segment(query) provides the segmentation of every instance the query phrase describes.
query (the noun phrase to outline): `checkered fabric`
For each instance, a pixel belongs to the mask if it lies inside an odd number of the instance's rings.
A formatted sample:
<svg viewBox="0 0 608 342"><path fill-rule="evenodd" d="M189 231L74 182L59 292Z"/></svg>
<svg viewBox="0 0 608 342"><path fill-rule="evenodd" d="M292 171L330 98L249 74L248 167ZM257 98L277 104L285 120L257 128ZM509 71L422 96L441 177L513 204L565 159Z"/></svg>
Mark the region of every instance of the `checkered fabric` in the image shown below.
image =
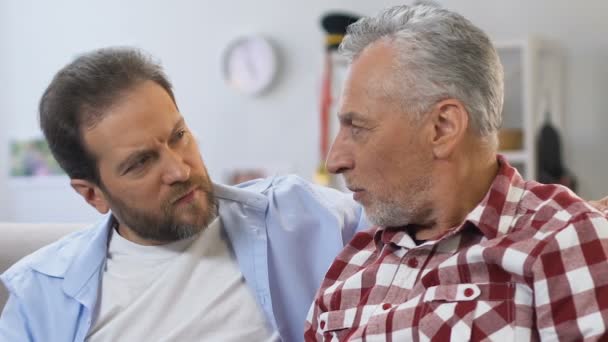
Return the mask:
<svg viewBox="0 0 608 342"><path fill-rule="evenodd" d="M526 181L499 155L500 166L498 174L483 200L467 217L462 225L451 230L440 239L416 245L405 229L390 229L375 227L356 235L331 266L309 312L305 330L305 340L310 341L524 341L547 340L551 341L608 340L608 219L564 187Z"/></svg>

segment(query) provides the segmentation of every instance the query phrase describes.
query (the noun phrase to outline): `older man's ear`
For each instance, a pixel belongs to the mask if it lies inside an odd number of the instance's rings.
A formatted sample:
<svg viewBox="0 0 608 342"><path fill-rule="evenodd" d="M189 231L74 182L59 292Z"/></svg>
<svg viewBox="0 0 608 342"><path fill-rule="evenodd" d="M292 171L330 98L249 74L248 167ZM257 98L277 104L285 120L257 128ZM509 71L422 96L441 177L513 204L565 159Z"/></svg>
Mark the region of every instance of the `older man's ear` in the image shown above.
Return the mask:
<svg viewBox="0 0 608 342"><path fill-rule="evenodd" d="M602 199L594 201L589 201L590 204L597 209L601 211L606 215L608 216L608 196Z"/></svg>

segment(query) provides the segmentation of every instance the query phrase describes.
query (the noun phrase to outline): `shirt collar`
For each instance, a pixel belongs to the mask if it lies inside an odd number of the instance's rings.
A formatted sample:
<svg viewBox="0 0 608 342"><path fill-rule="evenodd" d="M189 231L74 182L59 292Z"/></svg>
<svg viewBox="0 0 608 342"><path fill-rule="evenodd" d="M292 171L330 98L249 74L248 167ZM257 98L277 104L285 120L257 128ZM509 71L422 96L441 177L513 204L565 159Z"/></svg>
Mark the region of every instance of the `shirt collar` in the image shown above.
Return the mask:
<svg viewBox="0 0 608 342"><path fill-rule="evenodd" d="M502 155L498 155L499 170L490 188L482 200L465 218L465 222L470 222L478 228L487 239L492 239L508 233L513 225L513 221L517 212L518 206L524 193L525 183L523 179L516 169L508 164L506 160Z"/></svg>
<svg viewBox="0 0 608 342"><path fill-rule="evenodd" d="M466 227L472 225L478 229L488 240L508 233L514 220L518 205L524 193L524 180L515 168L510 165L502 155L497 155L497 160L499 164L499 170L489 189L482 200L465 218L462 224L446 232L440 239L426 242L417 247L432 247L437 241L441 241L460 232ZM404 229L379 227L374 232L374 240L378 249L383 245L391 243L401 247L410 249L418 246L407 232L407 225Z"/></svg>
<svg viewBox="0 0 608 342"><path fill-rule="evenodd" d="M99 274L100 270L106 259L108 238L112 228L114 220L111 214L105 217L103 221L98 224L89 240L78 246L82 252L73 256L73 261L67 270L64 276L63 288L65 293L69 296L73 297L85 305L90 308L94 307L96 300L96 295L99 284L96 280L95 274Z"/></svg>

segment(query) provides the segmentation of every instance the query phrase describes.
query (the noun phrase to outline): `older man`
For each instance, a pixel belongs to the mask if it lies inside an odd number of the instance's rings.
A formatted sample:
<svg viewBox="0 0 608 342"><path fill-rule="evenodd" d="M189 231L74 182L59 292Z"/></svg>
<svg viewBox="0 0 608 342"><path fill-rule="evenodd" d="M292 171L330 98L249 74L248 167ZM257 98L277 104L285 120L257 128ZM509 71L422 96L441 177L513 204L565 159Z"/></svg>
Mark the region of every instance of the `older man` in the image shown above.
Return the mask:
<svg viewBox="0 0 608 342"><path fill-rule="evenodd" d="M487 35L460 15L434 6L423 4L390 8L375 17L363 19L350 27L341 49L352 61L347 77L339 111L341 126L328 159L328 170L344 175L347 184L375 226L357 234L332 264L310 310L305 335L307 340L401 341L556 340L605 339L608 321L608 221L604 216L564 187L525 181L505 159L497 154L497 131L500 127L503 98L503 72L498 56Z"/></svg>

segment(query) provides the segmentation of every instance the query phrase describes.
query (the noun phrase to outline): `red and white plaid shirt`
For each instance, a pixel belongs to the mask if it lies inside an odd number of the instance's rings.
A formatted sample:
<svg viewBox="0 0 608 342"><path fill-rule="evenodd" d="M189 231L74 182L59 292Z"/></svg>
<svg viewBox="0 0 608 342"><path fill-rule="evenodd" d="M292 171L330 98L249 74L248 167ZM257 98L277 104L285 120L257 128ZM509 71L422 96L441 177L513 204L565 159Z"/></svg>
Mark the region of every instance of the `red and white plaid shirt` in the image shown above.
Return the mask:
<svg viewBox="0 0 608 342"><path fill-rule="evenodd" d="M499 156L500 169L490 189L482 201L466 218L465 222L436 241L429 241L417 246L406 231L376 227L357 234L333 262L309 312L304 337L308 341L449 341L608 340L608 221L604 215L590 206L564 187L524 181L514 168Z"/></svg>

